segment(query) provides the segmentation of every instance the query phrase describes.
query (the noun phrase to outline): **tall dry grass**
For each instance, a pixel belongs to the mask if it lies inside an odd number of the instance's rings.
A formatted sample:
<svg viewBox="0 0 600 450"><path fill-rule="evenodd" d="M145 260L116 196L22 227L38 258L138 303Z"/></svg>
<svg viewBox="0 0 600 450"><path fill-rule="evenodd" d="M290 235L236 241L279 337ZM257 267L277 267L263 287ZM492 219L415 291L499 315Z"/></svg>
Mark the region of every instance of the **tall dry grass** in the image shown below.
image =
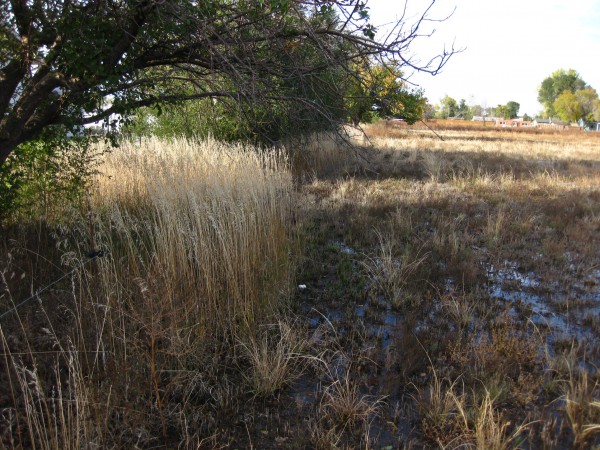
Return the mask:
<svg viewBox="0 0 600 450"><path fill-rule="evenodd" d="M18 311L0 326L2 361L0 377L5 386L2 393L1 446L16 448L146 447L150 445L195 446L210 435L216 409L231 401L232 385L227 368L244 364L228 363L246 357L238 342L252 342L258 325L273 318L287 299L293 269L291 256L295 202L291 171L284 155L240 145L227 145L211 140L200 142L147 140L141 144L125 144L106 155L87 208L77 222L62 224L58 246L63 253L63 264L75 268L66 285L32 302L43 305L41 311ZM89 262L87 254L90 247L105 254ZM1 270L8 295L10 282L4 276L11 268Z"/></svg>
<svg viewBox="0 0 600 450"><path fill-rule="evenodd" d="M228 332L231 327L252 326L256 319L275 305L286 286L289 264L290 223L294 214L294 199L290 172L282 155L237 145L231 146L212 141L195 144L184 141L174 141L167 145L155 139L141 146L127 144L111 155L101 169L105 176L99 180L92 211L99 211L95 240L98 246L108 248L112 256L100 261L103 289L112 295L114 285L128 286L121 293L135 293L137 297L158 307L179 311L194 321L195 333ZM124 298L113 298L118 302Z"/></svg>

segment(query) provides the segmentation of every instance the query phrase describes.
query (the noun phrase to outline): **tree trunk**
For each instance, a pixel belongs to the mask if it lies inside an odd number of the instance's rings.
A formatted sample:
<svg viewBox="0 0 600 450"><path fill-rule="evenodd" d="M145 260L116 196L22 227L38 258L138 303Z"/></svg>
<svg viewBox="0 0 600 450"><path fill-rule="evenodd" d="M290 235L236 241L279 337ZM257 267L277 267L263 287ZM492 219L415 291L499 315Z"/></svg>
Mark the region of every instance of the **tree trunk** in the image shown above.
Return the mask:
<svg viewBox="0 0 600 450"><path fill-rule="evenodd" d="M4 139L0 138L0 166L2 166L12 152L19 144L19 143L9 137L10 138Z"/></svg>

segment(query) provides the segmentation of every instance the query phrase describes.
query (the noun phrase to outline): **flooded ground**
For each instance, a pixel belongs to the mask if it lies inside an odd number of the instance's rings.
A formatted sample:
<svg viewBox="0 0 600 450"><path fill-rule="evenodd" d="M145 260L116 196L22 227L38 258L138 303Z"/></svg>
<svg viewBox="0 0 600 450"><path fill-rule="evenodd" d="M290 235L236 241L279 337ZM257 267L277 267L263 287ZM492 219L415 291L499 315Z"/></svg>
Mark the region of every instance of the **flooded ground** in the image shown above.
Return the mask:
<svg viewBox="0 0 600 450"><path fill-rule="evenodd" d="M548 175L546 166L536 160L495 150L490 160L480 149L461 157L474 143L466 143L454 153L419 151L403 140L392 145L405 145L407 152L382 151L381 177L371 174L315 182L304 189L310 204L309 248L298 277L298 311L311 334L317 334L332 353L328 364L336 369L316 380L305 374L299 390L293 384L291 395L312 400L319 415L329 385L348 382L355 388L354 397L376 405L375 411L341 427L325 419L321 426L330 432L328 444L318 448L596 448L600 440L594 424L600 423L600 232L600 184L594 172L600 164L589 160L555 165L563 171Z"/></svg>
<svg viewBox="0 0 600 450"><path fill-rule="evenodd" d="M595 270L580 277L572 268L568 284L563 284L558 281L548 283L533 272L524 273L520 271L517 263L505 260L503 266L497 269L492 266L486 268L489 281L489 290L491 297L502 300L507 303L515 315L523 314L527 317L536 325L548 331L550 340L562 339L566 336L574 337L581 341L590 341L597 338L597 325L594 319L600 318L600 270Z"/></svg>
<svg viewBox="0 0 600 450"><path fill-rule="evenodd" d="M509 320L515 330L527 329L534 334L536 361L541 372L553 370L544 358L560 354L567 343L588 354L580 364L582 370L597 372L599 363L597 348L599 334L598 321L600 314L600 271L594 270L579 275L572 265L567 285L525 270L515 261L503 260L498 266L481 261L483 277L477 290L479 305L460 305L459 283L451 277L444 281L444 290L435 298L430 298L427 311L413 312L396 308L383 296L372 294L373 287L364 270L365 255L343 241L328 240L325 246L329 266L327 271L311 279L302 279L297 294L301 312L311 333L329 334L342 341L347 354L333 362L338 377L352 377L360 394L381 400L378 412L369 419L370 441L374 448L428 448L427 440L416 430L420 421L418 411L418 391L428 389L438 376L451 375L453 368L439 364L454 358L438 351L448 347L434 341L444 336L454 340L461 326L478 341L485 341L490 315L478 313L481 309L490 311L496 320ZM291 386L290 394L299 405L317 404L322 394L322 379L317 382L306 376ZM552 408L560 418L559 410L564 407L564 402L557 401ZM361 439L346 436L346 445L354 446ZM523 448L536 448L534 444L522 442ZM407 351L406 345L414 346L405 356L398 352ZM528 335L519 333L520 338L526 339ZM430 355L437 354L435 363ZM540 409L547 408L542 400ZM456 303L448 303L450 297Z"/></svg>

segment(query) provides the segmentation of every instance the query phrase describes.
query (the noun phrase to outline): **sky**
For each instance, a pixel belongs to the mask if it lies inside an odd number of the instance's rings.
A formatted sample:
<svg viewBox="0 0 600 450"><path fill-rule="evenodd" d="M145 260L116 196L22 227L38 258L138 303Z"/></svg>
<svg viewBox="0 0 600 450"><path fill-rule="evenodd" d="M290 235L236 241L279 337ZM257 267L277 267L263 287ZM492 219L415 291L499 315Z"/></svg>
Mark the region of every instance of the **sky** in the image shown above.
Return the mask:
<svg viewBox="0 0 600 450"><path fill-rule="evenodd" d="M413 74L409 79L424 89L425 95L431 103L438 104L441 98L448 95L456 100L465 99L468 103L490 107L516 100L521 106L519 114L535 115L543 109L537 100L537 90L544 79L559 69L575 69L586 83L600 92L600 0L503 0L499 1L481 0L437 0L431 11L430 18L441 18L453 14L444 22L431 22L424 24L423 32L435 31L431 37L422 37L412 43L411 50L414 61L424 61L450 47L465 48L462 52L451 57L447 64L437 76L420 73ZM392 21L401 18L405 0L369 0L371 22L380 26L381 31ZM408 0L407 24L414 23L417 11L430 3L425 0Z"/></svg>

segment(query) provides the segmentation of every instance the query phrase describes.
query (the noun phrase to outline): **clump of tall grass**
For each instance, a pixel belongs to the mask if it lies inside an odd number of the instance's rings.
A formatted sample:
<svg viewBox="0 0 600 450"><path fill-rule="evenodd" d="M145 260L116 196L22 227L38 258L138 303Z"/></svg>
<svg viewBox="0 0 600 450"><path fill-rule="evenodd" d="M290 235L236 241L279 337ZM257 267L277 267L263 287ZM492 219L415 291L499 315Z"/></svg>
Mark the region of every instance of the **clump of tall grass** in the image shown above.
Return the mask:
<svg viewBox="0 0 600 450"><path fill-rule="evenodd" d="M385 237L380 233L376 232L379 242L378 254L372 257L367 256L363 264L370 280L374 285L376 291L381 292L394 308L401 309L408 305L412 299L405 289L413 279L420 266L424 264L429 255L421 255L419 250L414 255L412 249L407 249L397 257L393 238Z"/></svg>
<svg viewBox="0 0 600 450"><path fill-rule="evenodd" d="M264 309L273 306L286 286L289 264L290 225L294 209L292 180L285 159L274 151L261 151L240 145L228 145L209 140L196 144L185 141L171 141L168 145L153 139L142 146L127 144L112 154L101 169L105 176L98 183L93 210L99 212L94 242L109 249L111 256L100 261L105 292L112 292L115 284L125 287L120 294L131 295L160 308L168 306L173 312L178 309L194 322L195 333L221 331L244 324L251 326Z"/></svg>
<svg viewBox="0 0 600 450"><path fill-rule="evenodd" d="M282 153L208 140L201 142L147 140L140 144L126 143L106 155L80 220L64 224L59 246L64 252L63 262L74 268L69 278L72 286L42 301L57 301L40 320L52 333L53 371L45 370L46 361L37 357L46 353L35 347L37 331L24 314L13 326L0 328L6 365L0 380L10 380L12 443L4 441L9 447L25 444L45 448L72 448L84 446L142 446L169 442L186 447L210 435L210 413L218 408L217 387L209 385L218 381L225 362L236 358L239 340L250 340L261 322L272 320L288 296L293 269L291 256L295 202L291 171ZM92 409L91 420L77 422L77 405ZM89 261L89 248L104 256ZM51 430L56 435L49 444L43 443ZM56 421L49 421L49 410L56 411ZM20 410L27 403L37 406ZM10 342L26 342L21 347ZM35 374L36 384L28 379Z"/></svg>
<svg viewBox="0 0 600 450"><path fill-rule="evenodd" d="M246 354L250 368L244 375L255 396L260 397L270 396L274 394L301 374L305 367L307 362L302 353L307 342L297 331L293 325L280 320L277 324L267 328L256 337L250 338L247 342L241 341L240 345Z"/></svg>
<svg viewBox="0 0 600 450"><path fill-rule="evenodd" d="M563 397L565 402L564 406L567 419L573 434L573 446L576 448L583 448L591 442L594 437L600 435L600 382L590 380L588 373L584 371L578 374L571 368L569 378L564 384L564 389L565 393Z"/></svg>

